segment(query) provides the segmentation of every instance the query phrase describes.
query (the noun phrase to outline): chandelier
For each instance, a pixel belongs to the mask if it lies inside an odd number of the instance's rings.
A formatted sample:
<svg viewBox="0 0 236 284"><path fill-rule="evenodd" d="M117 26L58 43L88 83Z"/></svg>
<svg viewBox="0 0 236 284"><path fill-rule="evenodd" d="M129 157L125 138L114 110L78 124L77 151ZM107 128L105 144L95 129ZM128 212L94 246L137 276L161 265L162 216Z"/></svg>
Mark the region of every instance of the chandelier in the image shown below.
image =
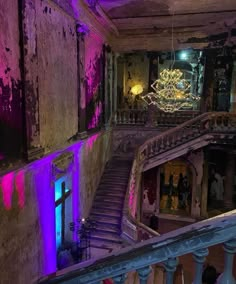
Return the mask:
<svg viewBox="0 0 236 284"><path fill-rule="evenodd" d="M144 101L149 105L154 105L165 112L169 112L172 113L184 107L192 107L194 103L201 98L198 96L193 96L189 91L192 85L188 81L182 78L183 73L178 69L174 69L164 69L160 74L160 78L155 81L151 86L154 91L145 95L141 96Z"/></svg>
<svg viewBox="0 0 236 284"><path fill-rule="evenodd" d="M184 107L192 107L195 101L197 101L201 98L198 96L193 96L190 92L191 85L186 79L182 78L183 74L179 69L173 69L175 61L175 53L173 41L173 19L174 13L172 16L172 47L171 58L172 63L170 69L164 69L160 74L160 78L155 81L151 86L154 91L145 95L141 95L141 98L149 105L153 105L157 107L165 112L169 112L172 113ZM172 59L173 54L173 61Z"/></svg>

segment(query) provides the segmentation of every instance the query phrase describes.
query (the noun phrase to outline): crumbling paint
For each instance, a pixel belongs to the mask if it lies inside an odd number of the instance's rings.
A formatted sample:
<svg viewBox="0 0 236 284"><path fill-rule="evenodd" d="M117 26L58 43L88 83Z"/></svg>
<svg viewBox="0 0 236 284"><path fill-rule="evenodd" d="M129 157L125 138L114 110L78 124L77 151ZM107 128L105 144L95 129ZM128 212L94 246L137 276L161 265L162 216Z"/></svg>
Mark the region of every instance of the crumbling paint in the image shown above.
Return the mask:
<svg viewBox="0 0 236 284"><path fill-rule="evenodd" d="M22 147L22 106L21 83L19 64L20 55L19 44L18 16L17 5L16 1L11 0L6 3L0 2L0 22L1 30L8 32L1 33L0 42L0 138L0 156L2 161L10 157L19 158ZM15 21L11 21L14 17Z"/></svg>

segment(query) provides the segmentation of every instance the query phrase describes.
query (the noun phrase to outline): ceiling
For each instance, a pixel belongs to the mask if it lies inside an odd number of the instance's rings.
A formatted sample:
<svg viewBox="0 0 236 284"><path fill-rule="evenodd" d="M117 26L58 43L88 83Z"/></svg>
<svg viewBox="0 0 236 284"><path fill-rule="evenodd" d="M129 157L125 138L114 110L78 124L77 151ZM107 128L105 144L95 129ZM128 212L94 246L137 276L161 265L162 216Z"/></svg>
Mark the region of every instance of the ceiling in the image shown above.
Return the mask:
<svg viewBox="0 0 236 284"><path fill-rule="evenodd" d="M218 34L227 33L231 30L236 28L236 0L152 0L154 1L146 0L99 0L99 4L102 9L115 25L119 33L119 38L127 48L128 40L133 39L137 46L138 38L163 37L166 39L172 35L172 26L176 37L180 37L180 41L185 42L194 37L203 38ZM153 49L148 47L146 42L144 49ZM118 46L121 43L117 42Z"/></svg>

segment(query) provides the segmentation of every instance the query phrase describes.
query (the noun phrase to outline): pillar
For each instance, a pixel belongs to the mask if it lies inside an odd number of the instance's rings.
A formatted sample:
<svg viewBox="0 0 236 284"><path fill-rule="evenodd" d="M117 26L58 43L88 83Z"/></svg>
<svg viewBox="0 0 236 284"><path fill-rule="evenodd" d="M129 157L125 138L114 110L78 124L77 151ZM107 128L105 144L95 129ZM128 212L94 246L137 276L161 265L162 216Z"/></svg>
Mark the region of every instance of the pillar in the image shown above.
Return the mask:
<svg viewBox="0 0 236 284"><path fill-rule="evenodd" d="M225 208L230 209L234 208L233 203L233 197L234 185L235 167L235 157L233 153L231 152L232 153L228 153L227 156L225 180L224 199L224 204Z"/></svg>
<svg viewBox="0 0 236 284"><path fill-rule="evenodd" d="M155 208L158 214L159 214L160 210L160 168L158 165L157 169L156 182L157 183L156 186L156 205L155 207L157 208Z"/></svg>
<svg viewBox="0 0 236 284"><path fill-rule="evenodd" d="M86 100L85 79L85 34L81 32L79 32L80 25L78 23L77 28L77 68L78 76L77 74L78 82L78 114L79 120L78 118L79 123L78 128L78 135L80 139L86 138L87 137L86 126Z"/></svg>
<svg viewBox="0 0 236 284"><path fill-rule="evenodd" d="M208 189L208 163L206 155L204 155L203 173L202 182L201 199L201 216L205 218L207 218L208 217L207 208Z"/></svg>
<svg viewBox="0 0 236 284"><path fill-rule="evenodd" d="M115 53L113 58L114 66L114 74L113 95L114 93L113 100L113 108L114 114L117 110L117 86L118 72L118 68L117 63L118 55L119 54Z"/></svg>
<svg viewBox="0 0 236 284"><path fill-rule="evenodd" d="M230 104L230 112L236 113L236 61L234 61L233 66L232 76L231 85Z"/></svg>

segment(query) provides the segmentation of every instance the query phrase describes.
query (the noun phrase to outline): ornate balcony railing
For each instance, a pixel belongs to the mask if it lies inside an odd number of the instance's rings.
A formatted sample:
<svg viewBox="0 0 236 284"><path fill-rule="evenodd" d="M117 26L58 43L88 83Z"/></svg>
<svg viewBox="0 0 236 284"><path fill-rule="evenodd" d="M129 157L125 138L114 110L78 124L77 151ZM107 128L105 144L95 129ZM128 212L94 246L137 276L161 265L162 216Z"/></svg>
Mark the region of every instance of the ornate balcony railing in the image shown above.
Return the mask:
<svg viewBox="0 0 236 284"><path fill-rule="evenodd" d="M199 115L199 111L178 111L174 113L167 113L159 111L151 113L153 126L164 127L172 127L178 125ZM146 125L150 124L150 114L148 110L136 109L120 109L115 112L113 122L117 125Z"/></svg>
<svg viewBox="0 0 236 284"><path fill-rule="evenodd" d="M225 259L224 271L220 277L219 284L234 284L236 283L232 273L234 253L236 252L236 210L225 214L184 227L161 236L158 236L129 247L113 252L106 256L97 260L91 260L82 264L75 265L48 276L38 282L42 284L51 283L69 283L67 284L101 283L100 281L104 279L112 278L115 283L125 283L126 274L131 271L137 270L141 284L145 284L151 272L151 266L158 263L163 263L166 271L166 284L173 284L174 273L178 264L178 257L187 254L192 253L195 264L195 273L193 283L198 284L202 283L201 279L204 261L208 253L208 248L218 244L222 244L224 249Z"/></svg>

